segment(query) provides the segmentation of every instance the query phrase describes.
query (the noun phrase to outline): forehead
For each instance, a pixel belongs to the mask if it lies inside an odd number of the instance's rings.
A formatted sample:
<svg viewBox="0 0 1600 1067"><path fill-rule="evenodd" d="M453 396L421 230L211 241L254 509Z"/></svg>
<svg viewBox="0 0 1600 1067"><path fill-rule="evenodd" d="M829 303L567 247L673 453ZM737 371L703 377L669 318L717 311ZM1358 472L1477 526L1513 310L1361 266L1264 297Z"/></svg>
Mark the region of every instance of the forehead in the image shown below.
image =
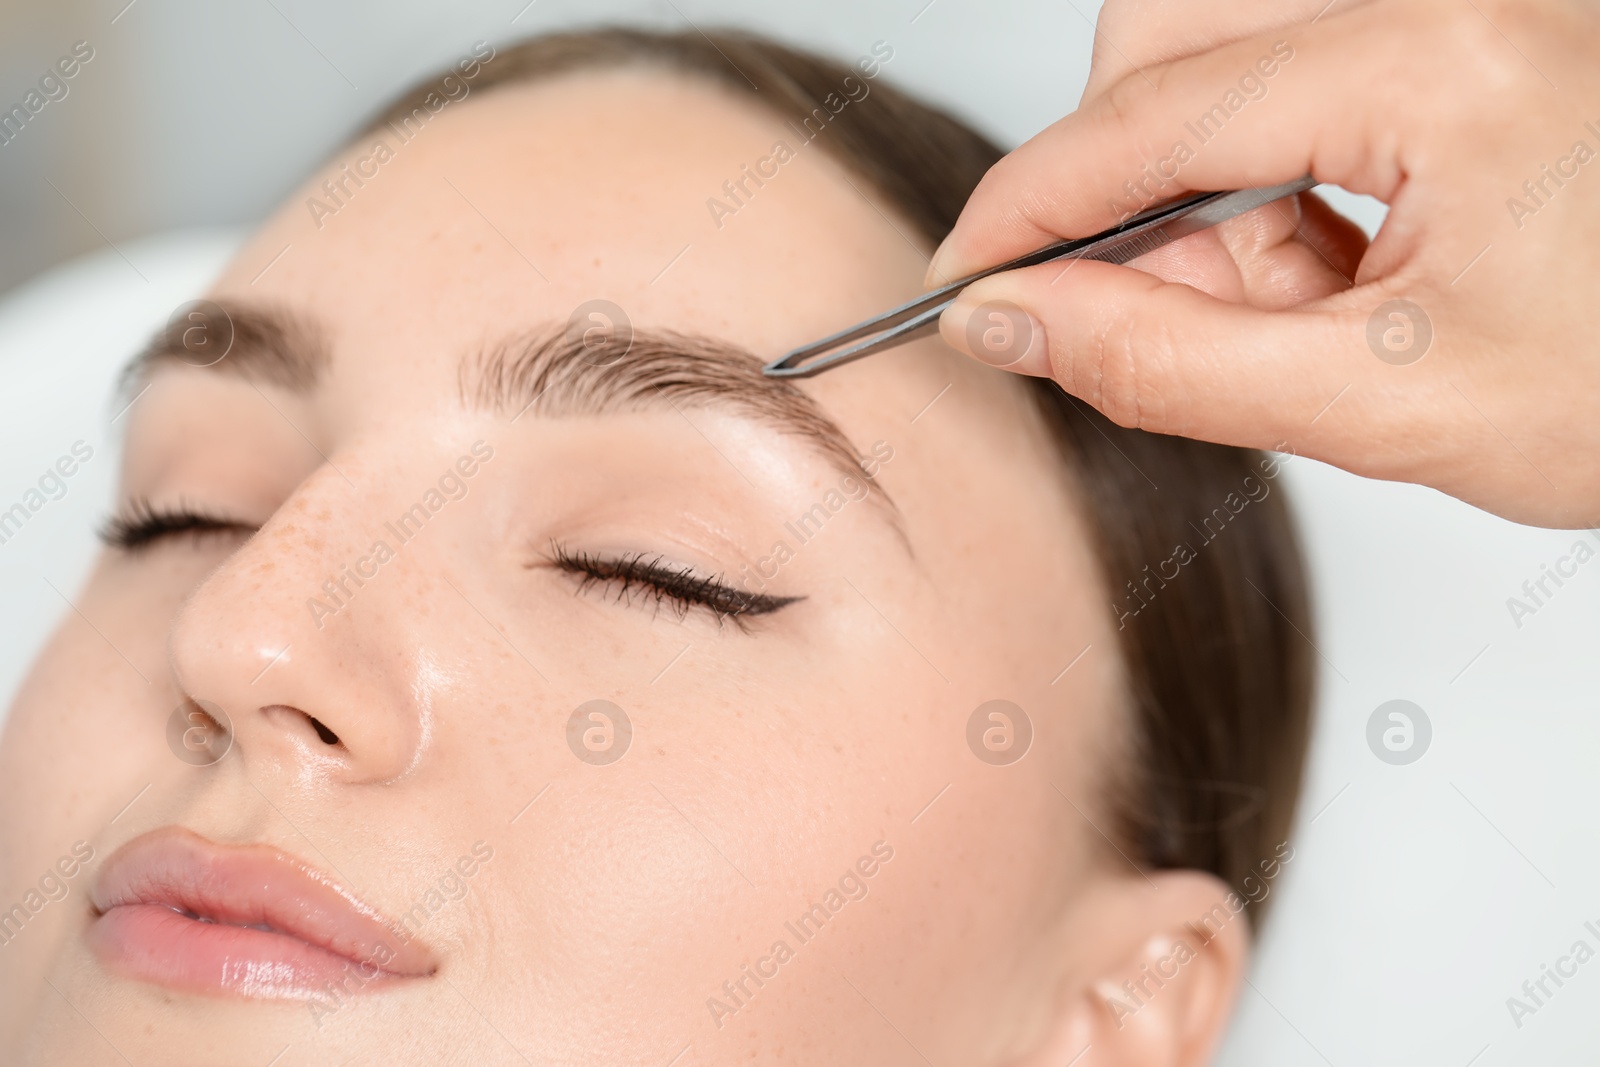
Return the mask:
<svg viewBox="0 0 1600 1067"><path fill-rule="evenodd" d="M511 328L562 321L595 299L617 304L635 325L713 335L763 354L783 350L896 303L919 288L927 249L853 177L796 129L718 86L668 72L636 69L577 74L483 93L449 105L406 142L387 126L360 136L281 208L219 285L227 293L289 305L331 325L337 355L408 352L451 355ZM735 209L713 213L714 201Z"/></svg>

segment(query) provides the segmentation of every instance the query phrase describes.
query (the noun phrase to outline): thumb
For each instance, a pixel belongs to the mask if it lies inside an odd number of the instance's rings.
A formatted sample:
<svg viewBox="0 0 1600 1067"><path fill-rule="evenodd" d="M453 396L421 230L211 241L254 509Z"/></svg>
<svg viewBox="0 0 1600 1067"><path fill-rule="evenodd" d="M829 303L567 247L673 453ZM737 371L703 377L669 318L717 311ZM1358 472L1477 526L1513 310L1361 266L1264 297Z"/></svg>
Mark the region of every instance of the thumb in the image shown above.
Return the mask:
<svg viewBox="0 0 1600 1067"><path fill-rule="evenodd" d="M1306 451L1339 452L1338 448L1314 448L1317 416L1345 389L1372 374L1375 360L1362 341L1364 320L1358 312L1335 310L1264 311L1213 298L1187 285L1165 281L1137 269L1085 260L1038 266L997 275L970 285L941 317L940 332L948 344L988 364L1024 374L1049 377L1121 426L1246 447L1275 448L1287 442L1304 443Z"/></svg>

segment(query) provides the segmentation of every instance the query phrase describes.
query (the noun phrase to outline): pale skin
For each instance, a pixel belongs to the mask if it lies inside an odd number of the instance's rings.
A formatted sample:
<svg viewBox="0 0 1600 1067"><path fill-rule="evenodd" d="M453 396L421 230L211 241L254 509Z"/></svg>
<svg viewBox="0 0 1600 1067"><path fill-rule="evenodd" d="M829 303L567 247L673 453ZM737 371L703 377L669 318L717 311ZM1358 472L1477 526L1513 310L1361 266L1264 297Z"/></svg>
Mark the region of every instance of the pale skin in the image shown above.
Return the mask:
<svg viewBox="0 0 1600 1067"><path fill-rule="evenodd" d="M862 453L881 440L894 450L878 474L906 537L879 496L847 505L772 579L771 592L806 598L742 627L618 600L540 564L553 536L592 551L657 551L705 575L739 573L842 476L809 442L712 405L564 419L473 409L458 400L458 361L508 334L561 322L586 299L613 299L642 327L706 334L766 356L914 295L928 263L819 149L806 151L719 231L703 204L740 165L767 154L781 124L746 102L677 75L588 73L483 94L452 106L319 229L304 206L323 174L281 208L216 284L214 298L286 308L326 332L329 367L308 394L212 369L162 368L130 414L120 497L198 503L242 528L104 554L22 689L0 745L0 808L31 813L4 825L3 901L16 899L80 839L97 858L4 949L1 1045L6 1063L668 1063L695 1063L920 1064L1180 1064L1205 1064L1226 1026L1249 949L1245 919L1229 922L1132 1019L1116 1020L1103 996L1166 955L1228 892L1207 874L1135 871L1093 827L1126 724L1125 689L1103 583L1045 437L1009 378L929 340L804 385ZM187 994L110 973L84 946L84 883L120 843L172 823L222 842L269 842L319 867L383 913L402 913L479 840L494 854L422 932L440 971L318 1018L303 1002ZM332 618L316 618L306 603L479 441L494 450L453 500ZM718 1019L706 1003L880 841L893 852L854 899L735 1013ZM1037 738L1020 763L990 767L966 748L966 721L976 705L998 697L1029 710ZM167 719L187 696L217 703L232 720L232 751L207 769L179 762L164 737ZM599 697L625 707L635 730L627 756L603 768L576 759L564 735L573 708Z"/></svg>
<svg viewBox="0 0 1600 1067"><path fill-rule="evenodd" d="M1593 416L1600 394L1592 298L1600 272L1600 184L1589 161L1599 152L1600 19L1588 4L1429 0L1112 1L1102 8L1091 77L1081 107L1013 152L986 176L929 271L930 284L956 277L1065 236L1081 236L1115 223L1122 186L1185 137L1194 152L1163 189L1166 194L1275 184L1306 174L1386 202L1391 211L1372 245L1304 196L1187 242L1218 254L1209 278L1151 257L1142 270L1092 263L1018 271L974 284L942 320L945 339L966 349L966 322L984 302L1006 301L1033 315L1033 348L1010 369L1053 378L1121 424L1230 444L1269 447L1287 440L1295 450L1366 476L1425 484L1517 522L1570 529L1600 523L1600 424ZM1409 299L1431 322L1433 345L1416 361L1401 366L1376 357L1367 340L1368 322L1390 299ZM1187 128L1284 44L1294 51L1231 115L1223 132L1202 144ZM1276 272L1314 249L1324 263L1317 285L1284 285Z"/></svg>

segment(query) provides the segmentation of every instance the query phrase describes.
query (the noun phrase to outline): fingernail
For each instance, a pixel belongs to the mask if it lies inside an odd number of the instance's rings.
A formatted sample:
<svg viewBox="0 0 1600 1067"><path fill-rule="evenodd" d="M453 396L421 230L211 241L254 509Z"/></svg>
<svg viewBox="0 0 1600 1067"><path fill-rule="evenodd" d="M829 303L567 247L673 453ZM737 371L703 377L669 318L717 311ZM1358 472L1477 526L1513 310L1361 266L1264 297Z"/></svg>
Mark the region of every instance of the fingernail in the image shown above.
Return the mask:
<svg viewBox="0 0 1600 1067"><path fill-rule="evenodd" d="M948 343L983 363L1017 373L1039 376L1051 376L1047 337L1042 323L1025 309L1008 300L970 301L964 296L957 299L941 323L941 331ZM947 321L954 330L943 328Z"/></svg>
<svg viewBox="0 0 1600 1067"><path fill-rule="evenodd" d="M938 247L930 260L924 279L924 289L931 289L946 284L948 280L946 273L943 269L946 245L948 241L948 236Z"/></svg>

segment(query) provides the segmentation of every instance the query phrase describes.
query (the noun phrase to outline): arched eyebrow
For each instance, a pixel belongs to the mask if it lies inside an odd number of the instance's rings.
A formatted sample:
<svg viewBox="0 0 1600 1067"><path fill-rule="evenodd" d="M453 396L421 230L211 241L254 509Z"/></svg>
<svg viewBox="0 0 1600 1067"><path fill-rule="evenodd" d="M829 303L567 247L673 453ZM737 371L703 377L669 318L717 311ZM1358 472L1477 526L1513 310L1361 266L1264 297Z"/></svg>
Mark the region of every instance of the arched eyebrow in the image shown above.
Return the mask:
<svg viewBox="0 0 1600 1067"><path fill-rule="evenodd" d="M463 405L491 411L540 414L553 417L670 409L723 408L802 440L841 471L864 480L894 508L862 464L865 458L815 400L791 383L762 375L762 360L753 353L719 339L670 331L625 331L598 338L569 329L551 328L513 336L460 366L459 385Z"/></svg>

